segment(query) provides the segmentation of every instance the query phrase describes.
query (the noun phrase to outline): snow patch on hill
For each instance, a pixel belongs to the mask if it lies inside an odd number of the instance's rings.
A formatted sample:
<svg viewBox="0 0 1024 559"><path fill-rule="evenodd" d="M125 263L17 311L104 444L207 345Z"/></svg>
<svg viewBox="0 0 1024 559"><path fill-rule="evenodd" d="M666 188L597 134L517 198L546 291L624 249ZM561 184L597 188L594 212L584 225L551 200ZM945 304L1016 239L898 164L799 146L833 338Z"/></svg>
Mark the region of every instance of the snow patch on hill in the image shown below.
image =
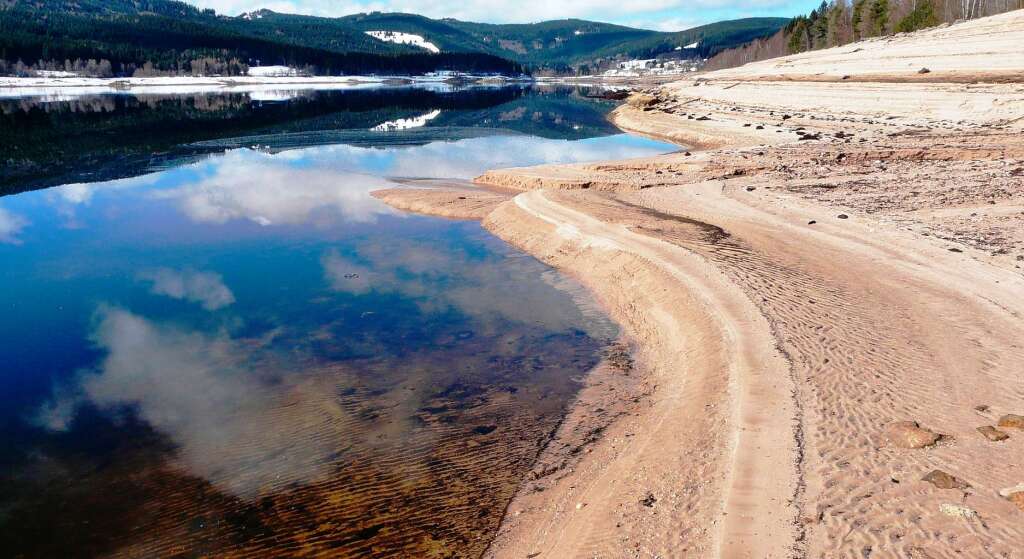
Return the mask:
<svg viewBox="0 0 1024 559"><path fill-rule="evenodd" d="M434 44L426 40L423 36L414 34L392 31L385 31L366 31L366 34L382 41L400 44L411 45L422 48L434 53L440 52L440 49Z"/></svg>

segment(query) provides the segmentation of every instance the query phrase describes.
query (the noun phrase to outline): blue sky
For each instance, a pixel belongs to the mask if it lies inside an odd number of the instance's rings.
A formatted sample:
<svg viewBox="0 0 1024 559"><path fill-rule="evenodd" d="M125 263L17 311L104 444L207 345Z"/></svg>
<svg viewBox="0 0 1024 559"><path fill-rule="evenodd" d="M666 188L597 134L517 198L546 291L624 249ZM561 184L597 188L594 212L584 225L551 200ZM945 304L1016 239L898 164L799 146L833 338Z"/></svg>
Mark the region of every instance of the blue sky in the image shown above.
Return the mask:
<svg viewBox="0 0 1024 559"><path fill-rule="evenodd" d="M661 30L680 30L715 21L753 16L779 16L788 17L808 12L821 2L812 0L187 0L197 6L216 9L219 13L234 15L262 8L266 8L281 12L329 16L337 16L370 11L400 11L416 13L432 17L451 17L464 20L497 23L519 23L573 17Z"/></svg>

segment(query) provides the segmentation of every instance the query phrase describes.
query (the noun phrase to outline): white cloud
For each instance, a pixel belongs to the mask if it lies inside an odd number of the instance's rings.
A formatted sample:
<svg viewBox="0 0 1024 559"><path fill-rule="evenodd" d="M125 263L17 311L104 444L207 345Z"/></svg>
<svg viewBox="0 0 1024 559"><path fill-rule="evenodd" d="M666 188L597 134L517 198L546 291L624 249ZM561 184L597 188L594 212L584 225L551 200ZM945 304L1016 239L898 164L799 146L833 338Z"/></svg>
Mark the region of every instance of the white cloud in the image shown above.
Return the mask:
<svg viewBox="0 0 1024 559"><path fill-rule="evenodd" d="M127 405L156 430L170 438L176 449L172 464L230 494L250 499L295 484L315 483L332 473L332 457L360 434L351 431L359 422L335 402L338 382L346 382L344 369L291 371L279 363L260 340L234 340L224 334L204 334L160 325L121 308L101 308L91 341L107 355L94 370L82 371L71 384L56 389L53 398L39 410L35 420L41 425L57 431L69 428L79 404L88 402L113 414Z"/></svg>
<svg viewBox="0 0 1024 559"><path fill-rule="evenodd" d="M387 245L362 245L357 255L346 257L331 248L321 258L325 278L334 290L358 295L373 291L380 293L400 293L403 297L415 300L425 313L440 313L452 309L477 320L482 330L500 331L507 323L538 324L558 333L579 327L596 339L615 336L614 327L577 283L563 278L555 280L546 266L530 257L509 250L502 262L481 262L462 248L440 244L428 244L404 238L388 240ZM545 279L546 284L519 281L514 278L539 276Z"/></svg>
<svg viewBox="0 0 1024 559"><path fill-rule="evenodd" d="M0 243L15 244L21 244L22 242L18 237L23 228L28 225L28 221L20 215L11 212L0 206Z"/></svg>
<svg viewBox="0 0 1024 559"><path fill-rule="evenodd" d="M216 310L230 305L236 301L230 289L224 284L221 276L215 273L190 270L180 271L165 268L161 268L141 274L141 279L152 282L151 290L154 294L163 295L173 298L198 303L206 310Z"/></svg>
<svg viewBox="0 0 1024 559"><path fill-rule="evenodd" d="M245 219L265 226L303 224L321 217L329 221L339 216L347 222L372 222L378 215L394 213L387 206L368 195L370 191L387 186L386 180L368 175L291 165L289 160L239 149L202 164L211 166L213 172L193 183L153 193L155 197L174 200L189 218L196 222L222 224L232 220Z"/></svg>
<svg viewBox="0 0 1024 559"><path fill-rule="evenodd" d="M194 165L198 178L181 186L154 191L154 197L176 201L180 209L193 221L219 224L243 218L264 226L335 222L339 218L346 222L371 223L380 215L396 215L395 211L368 194L374 190L395 186L386 177L447 178L471 179L488 169L516 165L587 161L645 156L661 152L663 148L631 144L609 145L607 139L575 142L534 138L494 136L449 142L435 142L426 145L384 149L336 145L295 150L273 155L247 150L236 150Z"/></svg>

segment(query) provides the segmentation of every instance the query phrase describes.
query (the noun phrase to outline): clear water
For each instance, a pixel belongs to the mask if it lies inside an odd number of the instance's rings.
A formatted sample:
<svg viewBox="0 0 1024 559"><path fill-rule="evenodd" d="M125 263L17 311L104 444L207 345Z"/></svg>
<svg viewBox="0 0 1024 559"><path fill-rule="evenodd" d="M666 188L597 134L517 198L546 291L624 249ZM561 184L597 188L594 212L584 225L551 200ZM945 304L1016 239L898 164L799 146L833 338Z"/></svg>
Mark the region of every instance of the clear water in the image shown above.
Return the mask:
<svg viewBox="0 0 1024 559"><path fill-rule="evenodd" d="M614 133L597 124L609 106L571 91L518 91L510 98L428 94L421 108L386 107L357 114L332 92L282 102L331 105L315 124L282 117L275 127L225 135L166 146L157 158L151 144L127 138L79 158L78 168L37 159L6 178L9 192L38 188L54 177L118 176L112 180L58 185L0 197L0 540L5 556L179 555L478 556L499 521L505 505L615 329L576 284L485 232L478 223L420 217L393 211L367 194L400 178L470 178L491 167L648 155L670 150L663 144ZM117 106L131 107L136 120L159 121L164 105L196 105L196 99L130 100L118 97L108 117L118 119ZM70 131L85 99L56 106L26 101L22 116L45 110L51 127ZM107 160L111 149L133 154L121 169ZM257 113L264 102L251 99L241 112ZM78 130L79 138L59 146L69 151L89 136ZM359 123L350 128L325 128L324 121ZM170 110L166 127L181 115Z"/></svg>

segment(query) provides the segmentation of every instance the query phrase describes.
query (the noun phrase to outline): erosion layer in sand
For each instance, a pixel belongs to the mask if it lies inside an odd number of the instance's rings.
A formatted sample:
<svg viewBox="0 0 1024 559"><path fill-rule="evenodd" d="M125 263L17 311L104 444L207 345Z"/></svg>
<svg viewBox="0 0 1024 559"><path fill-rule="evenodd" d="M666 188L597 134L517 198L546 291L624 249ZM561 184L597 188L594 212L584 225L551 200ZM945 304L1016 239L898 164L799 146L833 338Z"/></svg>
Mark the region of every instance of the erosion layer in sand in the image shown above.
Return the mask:
<svg viewBox="0 0 1024 559"><path fill-rule="evenodd" d="M584 281L638 347L628 403L580 443L575 419L562 429L512 503L488 555L496 557L1015 557L1024 546L1024 432L1008 414L1024 414L1024 89L1015 79L1024 71L1024 56L1006 58L1006 50L1024 46L1024 11L889 39L855 45L773 61L771 73L753 67L712 73L635 97L612 116L622 128L712 150L636 160L490 171L477 182L523 191L516 195L462 189L455 199L495 234ZM406 189L379 195L398 206L443 213L454 195ZM907 449L893 423L919 423L928 446ZM890 60L946 73L925 83ZM585 397L573 414L602 413ZM851 77L823 82L815 71ZM981 69L974 84L962 84L964 74Z"/></svg>

